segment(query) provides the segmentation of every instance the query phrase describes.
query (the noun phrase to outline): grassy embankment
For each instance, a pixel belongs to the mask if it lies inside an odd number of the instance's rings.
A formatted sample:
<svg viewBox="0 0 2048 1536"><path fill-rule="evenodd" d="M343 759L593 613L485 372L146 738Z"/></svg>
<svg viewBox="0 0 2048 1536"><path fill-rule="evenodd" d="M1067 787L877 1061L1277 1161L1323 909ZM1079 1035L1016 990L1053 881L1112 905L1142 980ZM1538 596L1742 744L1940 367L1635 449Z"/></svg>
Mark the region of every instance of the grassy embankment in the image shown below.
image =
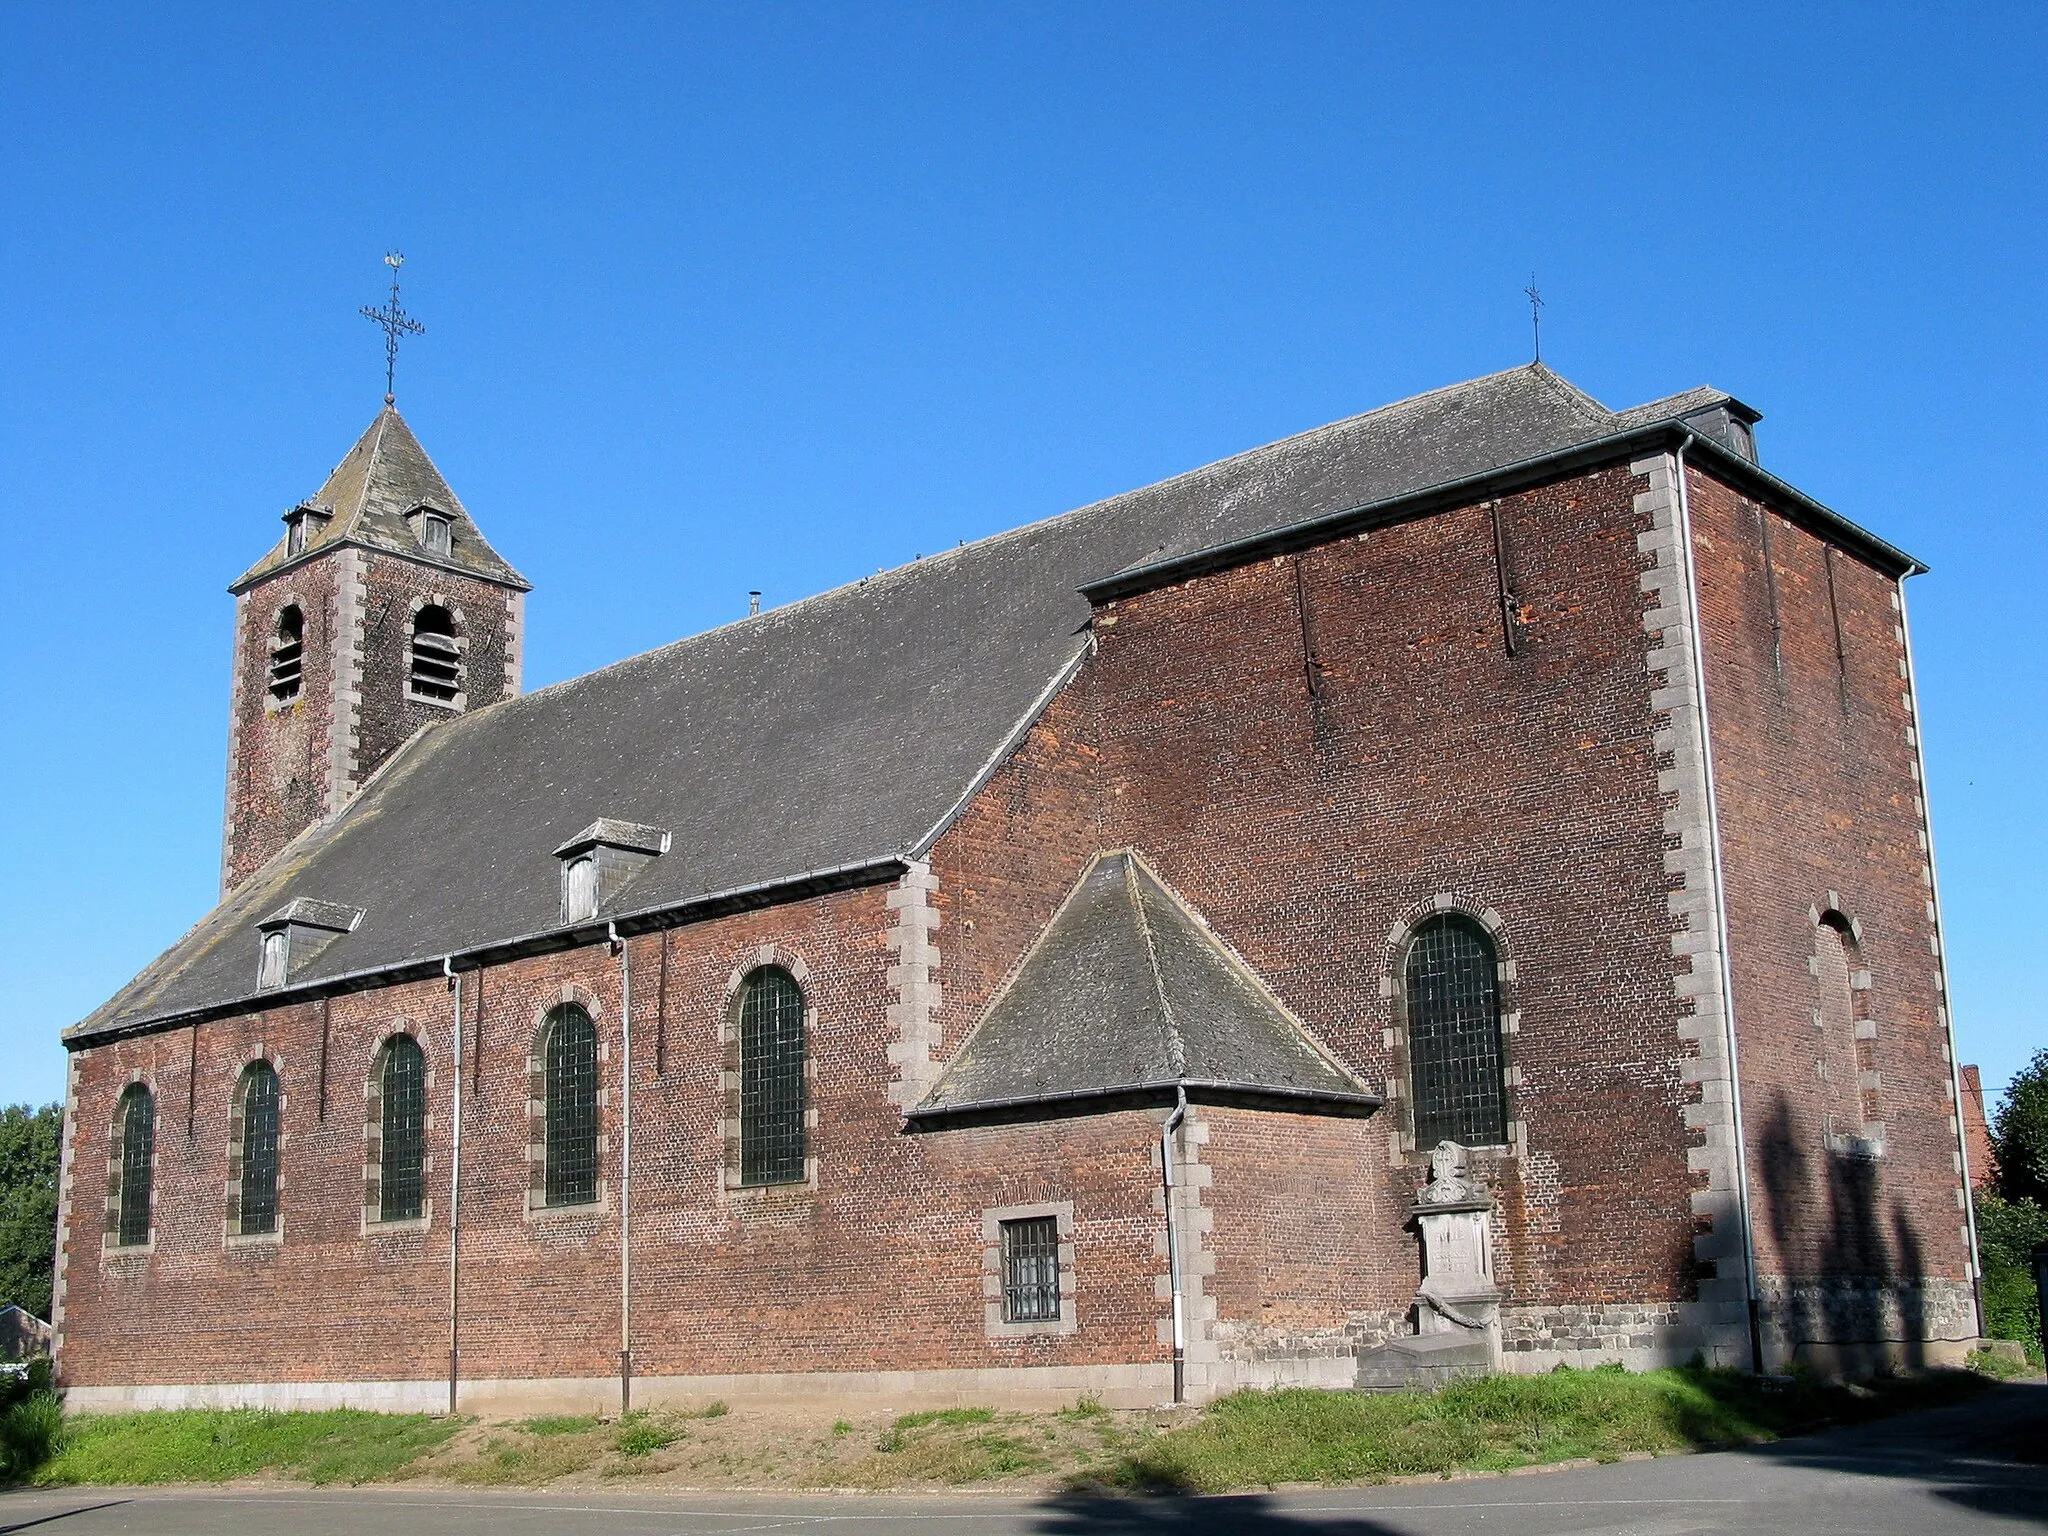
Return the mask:
<svg viewBox="0 0 2048 1536"><path fill-rule="evenodd" d="M1145 1492L1211 1492L1295 1482L1357 1482L1742 1445L1958 1400L1984 1387L1984 1377L1954 1371L1853 1386L1763 1382L1731 1372L1669 1370L1638 1374L1611 1368L1464 1382L1439 1392L1377 1395L1299 1390L1239 1393L1200 1412L1111 1412L1087 1402L1053 1414L966 1408L832 1422L762 1411L643 1412L618 1420L563 1415L508 1423L352 1412L187 1411L72 1417L43 1458L14 1475L41 1484L212 1482L268 1476L322 1484L429 1478L458 1484L529 1486L627 1478L655 1487L1103 1487Z"/></svg>

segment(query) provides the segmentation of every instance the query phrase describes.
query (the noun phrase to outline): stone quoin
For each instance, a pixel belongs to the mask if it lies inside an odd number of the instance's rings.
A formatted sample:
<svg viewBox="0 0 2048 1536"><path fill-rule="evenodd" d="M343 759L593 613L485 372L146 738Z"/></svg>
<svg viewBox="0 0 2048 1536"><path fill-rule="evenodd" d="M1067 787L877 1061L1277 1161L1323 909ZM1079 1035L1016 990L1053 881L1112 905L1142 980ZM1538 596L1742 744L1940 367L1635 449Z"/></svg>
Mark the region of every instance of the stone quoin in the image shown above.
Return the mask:
<svg viewBox="0 0 2048 1536"><path fill-rule="evenodd" d="M1981 1331L1903 585L1918 563L1758 466L1752 409L1706 387L1615 413L1539 364L1441 389L740 621L528 695L519 690L524 579L496 554L391 406L238 582L221 904L107 1004L71 1030L55 1332L61 1381L79 1408L234 1403L527 1410L771 1398L870 1404L1202 1401L1247 1384L1390 1385L1445 1332L1483 1370L1604 1362L1855 1368L1956 1358Z"/></svg>

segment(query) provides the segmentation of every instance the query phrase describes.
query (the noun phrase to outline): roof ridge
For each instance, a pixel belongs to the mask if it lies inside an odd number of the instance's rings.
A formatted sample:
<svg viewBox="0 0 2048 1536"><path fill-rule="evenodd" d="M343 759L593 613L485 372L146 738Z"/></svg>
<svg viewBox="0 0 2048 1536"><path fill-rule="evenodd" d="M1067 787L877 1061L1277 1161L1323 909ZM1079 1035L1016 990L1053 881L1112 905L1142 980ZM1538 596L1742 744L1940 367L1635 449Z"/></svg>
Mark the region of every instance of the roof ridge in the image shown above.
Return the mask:
<svg viewBox="0 0 2048 1536"><path fill-rule="evenodd" d="M1138 869L1135 850L1126 848L1118 854L1123 864L1125 894L1135 917L1144 943L1148 964L1160 1011L1162 1036L1168 1068L1177 1080L1186 1077L1186 1047L1176 1022L1160 968L1156 941L1138 884Z"/></svg>

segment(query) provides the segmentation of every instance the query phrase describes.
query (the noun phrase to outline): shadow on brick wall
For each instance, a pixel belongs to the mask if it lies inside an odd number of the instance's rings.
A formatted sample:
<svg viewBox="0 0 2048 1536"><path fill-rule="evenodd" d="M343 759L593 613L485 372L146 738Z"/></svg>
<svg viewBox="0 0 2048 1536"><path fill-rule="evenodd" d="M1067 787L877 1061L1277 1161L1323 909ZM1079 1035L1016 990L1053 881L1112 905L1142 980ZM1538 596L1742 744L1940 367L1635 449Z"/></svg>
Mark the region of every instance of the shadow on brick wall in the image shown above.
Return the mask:
<svg viewBox="0 0 2048 1536"><path fill-rule="evenodd" d="M1758 1139L1766 1220L1776 1251L1789 1268L1796 1265L1778 1323L1796 1343L1847 1339L1869 1343L1892 1333L1881 1326L1883 1298L1895 1297L1903 1324L1897 1335L1908 1369L1924 1366L1928 1307L1920 1283L1925 1275L1925 1251L1903 1199L1893 1199L1888 1224L1883 1215L1883 1165L1880 1159L1839 1153L1801 1122L1786 1093L1778 1092L1764 1118Z"/></svg>

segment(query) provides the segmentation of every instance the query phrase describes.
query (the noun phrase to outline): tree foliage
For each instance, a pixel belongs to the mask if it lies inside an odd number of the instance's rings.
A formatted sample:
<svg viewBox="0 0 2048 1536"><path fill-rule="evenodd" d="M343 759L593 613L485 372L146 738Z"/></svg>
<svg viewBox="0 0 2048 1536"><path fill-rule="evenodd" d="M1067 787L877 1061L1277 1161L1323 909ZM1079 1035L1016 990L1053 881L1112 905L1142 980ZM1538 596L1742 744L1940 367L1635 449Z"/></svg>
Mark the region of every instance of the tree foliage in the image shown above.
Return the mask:
<svg viewBox="0 0 2048 1536"><path fill-rule="evenodd" d="M1993 1141L1998 1163L1999 1192L2007 1201L2028 1201L2048 1209L2048 1049L2043 1050L2015 1077L1993 1119Z"/></svg>
<svg viewBox="0 0 2048 1536"><path fill-rule="evenodd" d="M19 1104L0 1109L0 1307L14 1304L40 1318L49 1318L53 1291L60 1152L63 1110L58 1104L35 1108Z"/></svg>

